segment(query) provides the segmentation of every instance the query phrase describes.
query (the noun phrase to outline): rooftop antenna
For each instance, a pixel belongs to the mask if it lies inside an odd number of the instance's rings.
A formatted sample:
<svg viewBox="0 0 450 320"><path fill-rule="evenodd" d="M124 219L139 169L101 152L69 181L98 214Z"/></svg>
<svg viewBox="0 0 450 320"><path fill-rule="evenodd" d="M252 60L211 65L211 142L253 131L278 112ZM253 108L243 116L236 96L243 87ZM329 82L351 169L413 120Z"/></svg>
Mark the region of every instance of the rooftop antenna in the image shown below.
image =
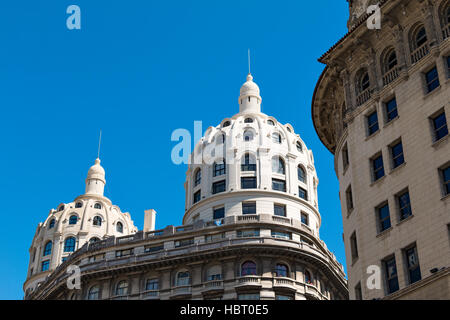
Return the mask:
<svg viewBox="0 0 450 320"><path fill-rule="evenodd" d="M102 130L100 130L99 140L98 149L98 157L97 157L99 160L100 156L101 141L102 134Z"/></svg>
<svg viewBox="0 0 450 320"><path fill-rule="evenodd" d="M248 62L249 74L251 74L251 64L250 53L250 49L248 49Z"/></svg>

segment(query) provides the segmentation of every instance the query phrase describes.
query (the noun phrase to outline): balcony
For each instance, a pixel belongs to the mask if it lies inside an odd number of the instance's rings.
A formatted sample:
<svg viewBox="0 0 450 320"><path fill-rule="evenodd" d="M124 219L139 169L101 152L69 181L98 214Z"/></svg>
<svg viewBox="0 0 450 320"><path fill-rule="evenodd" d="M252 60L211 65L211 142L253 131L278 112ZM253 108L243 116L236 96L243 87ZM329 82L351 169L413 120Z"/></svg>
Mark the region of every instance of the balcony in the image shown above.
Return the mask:
<svg viewBox="0 0 450 320"><path fill-rule="evenodd" d="M450 24L447 25L447 26L443 28L442 33L443 31L443 39L445 40L450 37Z"/></svg>
<svg viewBox="0 0 450 320"><path fill-rule="evenodd" d="M272 220L277 223L288 224L286 225L291 225L291 219L285 217L279 216L274 216L276 215L272 216Z"/></svg>
<svg viewBox="0 0 450 320"><path fill-rule="evenodd" d="M398 78L399 74L399 69L398 67L394 67L394 68L386 72L383 77L383 85L385 86L389 84L394 81L394 80Z"/></svg>
<svg viewBox="0 0 450 320"><path fill-rule="evenodd" d="M204 292L209 291L221 291L224 289L223 282L222 280L212 280L214 281L209 281L203 284Z"/></svg>
<svg viewBox="0 0 450 320"><path fill-rule="evenodd" d="M261 287L261 278L258 276L245 276L241 277L236 280L237 284L237 287L250 287L257 288Z"/></svg>
<svg viewBox="0 0 450 320"><path fill-rule="evenodd" d="M357 106L361 106L362 105L366 102L371 98L371 95L370 88L365 90L358 95L356 100Z"/></svg>
<svg viewBox="0 0 450 320"><path fill-rule="evenodd" d="M276 288L280 288L287 289L296 290L295 285L295 280L289 278L283 277L278 277L273 279L273 287Z"/></svg>
<svg viewBox="0 0 450 320"><path fill-rule="evenodd" d="M246 222L255 221L259 221L259 215L244 215L240 216L237 216L237 221L240 222Z"/></svg>
<svg viewBox="0 0 450 320"><path fill-rule="evenodd" d="M424 57L429 54L429 47L428 43L426 43L421 46L413 51L411 55L411 63L414 64L421 60Z"/></svg>
<svg viewBox="0 0 450 320"><path fill-rule="evenodd" d="M181 296L190 296L192 292L192 290L191 286L180 286L172 289L171 292L172 297Z"/></svg>

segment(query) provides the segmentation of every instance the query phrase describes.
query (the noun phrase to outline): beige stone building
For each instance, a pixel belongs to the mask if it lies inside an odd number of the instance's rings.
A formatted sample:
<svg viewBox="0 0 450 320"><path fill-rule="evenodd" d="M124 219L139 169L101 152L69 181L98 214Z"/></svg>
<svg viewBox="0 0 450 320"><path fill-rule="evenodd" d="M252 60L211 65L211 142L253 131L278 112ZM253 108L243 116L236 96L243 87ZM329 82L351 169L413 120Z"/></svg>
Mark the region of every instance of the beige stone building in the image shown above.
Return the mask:
<svg viewBox="0 0 450 320"><path fill-rule="evenodd" d="M85 227L78 232L81 240L75 251L62 261L58 252L49 270L42 270L42 261L52 254L41 246L51 239L49 223L55 214L58 223L63 225L61 233L65 233L66 216L78 208L71 205L61 217L52 211L44 224L40 225L31 250L30 267L39 269L30 273L24 287L27 299L201 299L280 300L339 300L348 298L347 284L343 267L320 238L321 216L319 212L317 188L319 181L315 170L313 154L290 124L281 124L275 118L262 113L260 90L249 74L238 97L239 113L225 119L218 126L208 128L192 152L186 176L186 209L181 227L168 226L161 230L154 230L156 213L153 209L146 212L143 230L135 232L131 223L122 237L105 229L98 241L88 241L98 229ZM71 266L79 266L81 286L79 290L69 288L67 281L71 279ZM89 199L90 207L100 200L106 208L112 205L103 198L103 189L97 189L95 196L86 195L78 200ZM88 184L94 179L103 186L105 181L104 170L97 167L89 173ZM84 226L91 226L97 211L91 209L83 216ZM117 226L117 218L105 217L108 225ZM57 236L61 247L62 235Z"/></svg>
<svg viewBox="0 0 450 320"><path fill-rule="evenodd" d="M317 84L312 103L313 122L321 141L335 156L334 167L340 183L340 194L349 280L350 299L450 299L450 142L448 128L450 109L450 0L388 0L380 1L348 0L350 8L349 32L318 60L327 65ZM377 12L367 13L368 6L379 3L382 28L375 30Z"/></svg>

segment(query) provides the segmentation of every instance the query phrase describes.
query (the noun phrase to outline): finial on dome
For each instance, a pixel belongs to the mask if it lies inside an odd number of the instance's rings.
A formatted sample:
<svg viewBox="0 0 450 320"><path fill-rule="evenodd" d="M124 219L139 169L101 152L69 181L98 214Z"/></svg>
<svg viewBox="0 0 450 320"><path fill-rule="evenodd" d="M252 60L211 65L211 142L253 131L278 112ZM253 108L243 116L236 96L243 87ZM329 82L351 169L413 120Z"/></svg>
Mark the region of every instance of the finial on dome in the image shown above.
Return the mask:
<svg viewBox="0 0 450 320"><path fill-rule="evenodd" d="M249 81L253 81L253 77L250 72L247 76L246 80Z"/></svg>
<svg viewBox="0 0 450 320"><path fill-rule="evenodd" d="M240 90L239 103L240 109L240 113L257 113L261 112L261 101L260 90L257 84L253 80L253 76L249 72L246 79L247 80L242 86Z"/></svg>

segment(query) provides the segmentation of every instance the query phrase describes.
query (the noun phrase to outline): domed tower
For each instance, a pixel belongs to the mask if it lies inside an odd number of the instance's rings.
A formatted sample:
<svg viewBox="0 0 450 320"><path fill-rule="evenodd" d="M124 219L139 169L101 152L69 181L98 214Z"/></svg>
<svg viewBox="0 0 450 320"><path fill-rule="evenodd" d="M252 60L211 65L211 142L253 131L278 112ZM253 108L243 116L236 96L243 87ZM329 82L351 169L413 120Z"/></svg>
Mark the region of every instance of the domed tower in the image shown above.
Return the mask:
<svg viewBox="0 0 450 320"><path fill-rule="evenodd" d="M249 74L240 91L239 102L240 112L229 118L224 119L219 126L208 128L204 136L197 144L192 154L185 185L186 193L186 210L183 221L184 224L191 224L198 220L220 223L223 218L251 214L271 214L302 222L318 237L321 219L318 209L317 187L318 180L314 165L313 155L290 124L281 124L276 119L261 112L261 100L259 86L253 82L253 77Z"/></svg>
<svg viewBox="0 0 450 320"><path fill-rule="evenodd" d="M29 251L30 257L27 279L24 285L24 292L29 293L41 282L76 250L82 247L85 243L99 241L111 236L124 236L136 233L137 229L134 225L129 213L123 213L118 206L113 205L110 199L104 196L104 189L106 182L104 169L100 164L100 159L96 159L95 163L88 171L85 194L78 196L72 203L62 203L55 209L50 210L49 215L43 223L39 223Z"/></svg>

